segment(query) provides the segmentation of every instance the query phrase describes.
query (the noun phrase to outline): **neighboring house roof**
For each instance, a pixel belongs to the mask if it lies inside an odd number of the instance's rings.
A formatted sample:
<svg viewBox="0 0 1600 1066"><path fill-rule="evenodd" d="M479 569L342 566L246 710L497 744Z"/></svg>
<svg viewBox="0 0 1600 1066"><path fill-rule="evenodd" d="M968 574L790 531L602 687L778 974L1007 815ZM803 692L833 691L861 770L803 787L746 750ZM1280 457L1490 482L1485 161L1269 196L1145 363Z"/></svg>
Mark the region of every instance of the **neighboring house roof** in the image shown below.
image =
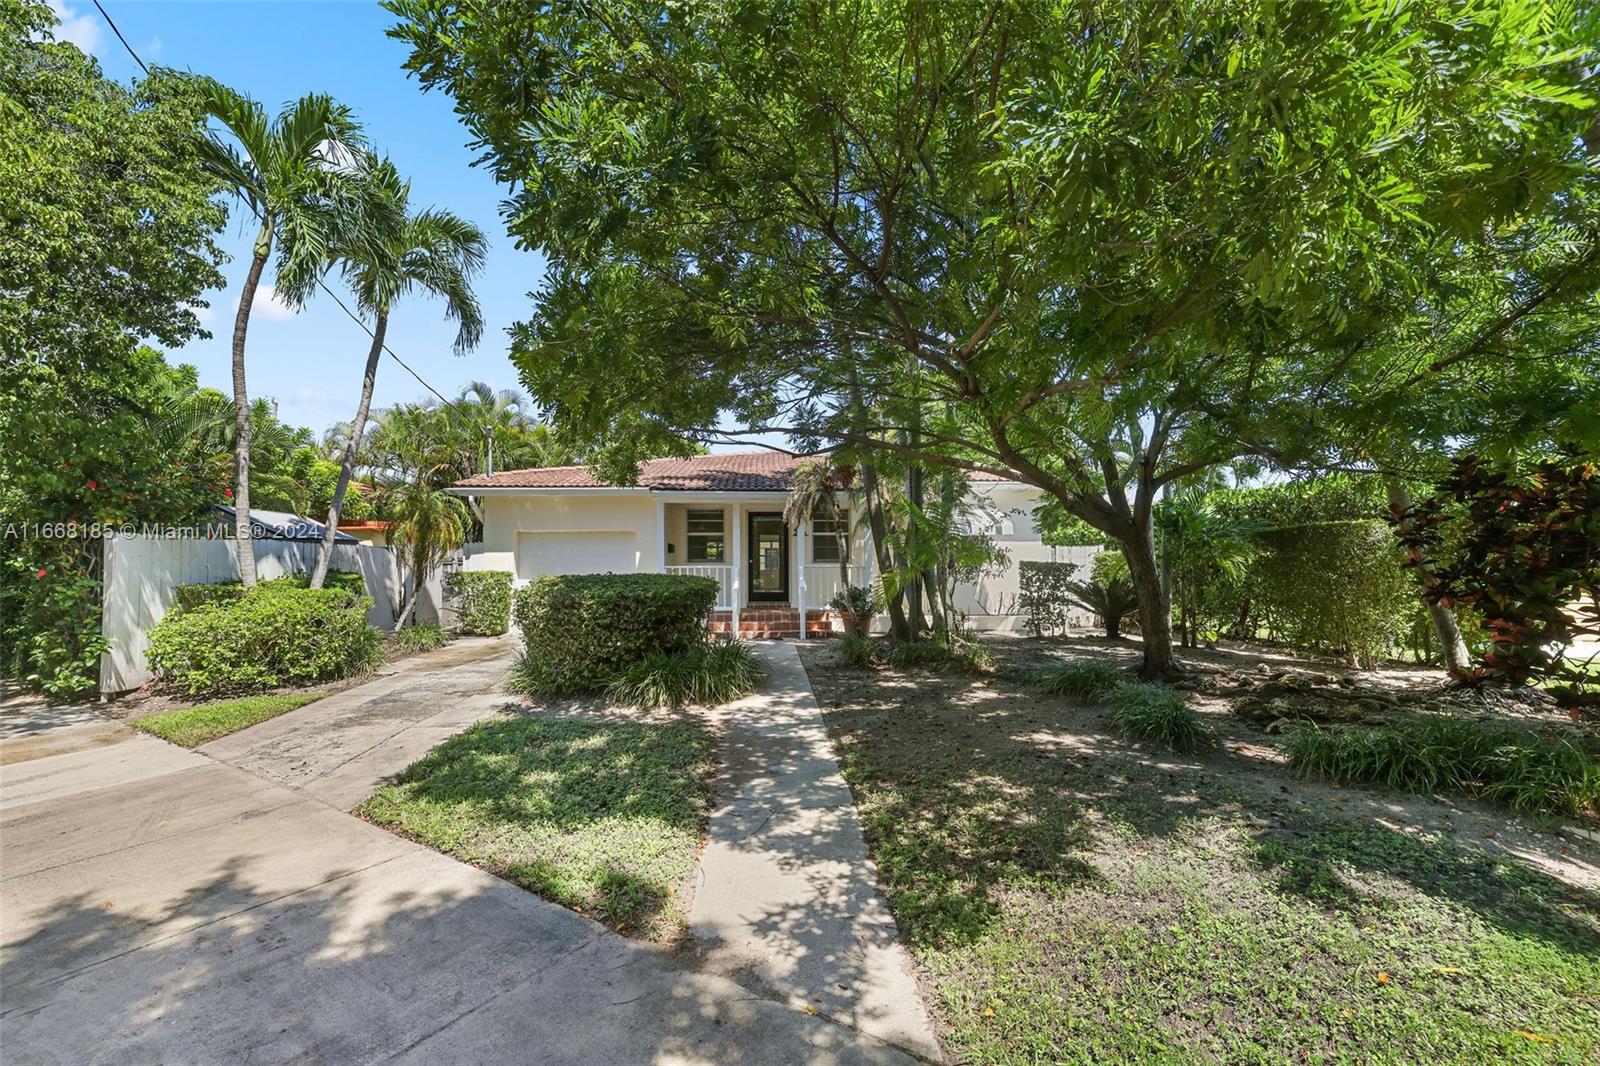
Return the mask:
<svg viewBox="0 0 1600 1066"><path fill-rule="evenodd" d="M342 531L373 532L385 532L391 523L384 520L361 520L359 521L340 522L337 528Z"/></svg>
<svg viewBox="0 0 1600 1066"><path fill-rule="evenodd" d="M649 491L721 492L787 492L793 470L815 460L816 456L796 456L771 450L701 455L689 458L651 459L640 464L637 487ZM515 470L476 475L455 483L451 488L459 492L475 489L606 489L614 486L596 478L584 466L561 466ZM996 481L1004 480L989 474L973 474L973 480Z"/></svg>
<svg viewBox="0 0 1600 1066"><path fill-rule="evenodd" d="M325 527L324 523L295 514L251 508L251 520L253 535L258 538L303 541L321 541ZM216 504L212 509L227 516L231 519L236 519L236 511L232 506ZM359 544L358 539L342 532L336 532L335 543Z"/></svg>

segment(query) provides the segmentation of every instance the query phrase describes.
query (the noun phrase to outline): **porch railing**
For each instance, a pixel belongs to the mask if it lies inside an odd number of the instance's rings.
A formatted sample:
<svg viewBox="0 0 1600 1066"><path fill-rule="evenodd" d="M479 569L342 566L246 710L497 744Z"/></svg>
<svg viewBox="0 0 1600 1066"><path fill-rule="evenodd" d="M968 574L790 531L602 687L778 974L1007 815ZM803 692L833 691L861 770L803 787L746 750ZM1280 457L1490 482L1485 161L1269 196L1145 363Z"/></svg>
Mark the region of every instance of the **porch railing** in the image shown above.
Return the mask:
<svg viewBox="0 0 1600 1066"><path fill-rule="evenodd" d="M805 565L804 570L806 586L805 599L808 610L818 610L826 608L830 599L842 590L844 583L837 563L813 563ZM854 585L869 585L871 581L870 568L864 563L853 563L849 568L848 583Z"/></svg>
<svg viewBox="0 0 1600 1066"><path fill-rule="evenodd" d="M732 567L727 565L680 565L666 567L667 573L712 578L718 582L718 596L715 609L726 610L731 609Z"/></svg>

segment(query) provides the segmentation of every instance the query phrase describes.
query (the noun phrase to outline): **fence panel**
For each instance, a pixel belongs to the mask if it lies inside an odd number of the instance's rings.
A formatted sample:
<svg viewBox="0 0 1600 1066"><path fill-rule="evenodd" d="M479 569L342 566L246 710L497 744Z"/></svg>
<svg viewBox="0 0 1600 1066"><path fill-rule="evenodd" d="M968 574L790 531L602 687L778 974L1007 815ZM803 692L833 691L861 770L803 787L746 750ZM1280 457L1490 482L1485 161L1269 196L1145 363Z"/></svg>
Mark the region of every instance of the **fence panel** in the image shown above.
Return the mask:
<svg viewBox="0 0 1600 1066"><path fill-rule="evenodd" d="M151 679L146 660L149 632L173 605L177 585L237 581L239 576L234 539L172 538L115 535L104 540L104 577L101 633L112 643L100 663L100 687L103 694L136 689ZM331 568L362 573L373 604L367 620L384 631L392 630L403 587L393 556L389 549L367 545L336 544ZM255 545L258 578L268 579L311 570L314 565L319 544L304 541L256 540ZM418 622L437 621L442 600L434 575L417 606Z"/></svg>

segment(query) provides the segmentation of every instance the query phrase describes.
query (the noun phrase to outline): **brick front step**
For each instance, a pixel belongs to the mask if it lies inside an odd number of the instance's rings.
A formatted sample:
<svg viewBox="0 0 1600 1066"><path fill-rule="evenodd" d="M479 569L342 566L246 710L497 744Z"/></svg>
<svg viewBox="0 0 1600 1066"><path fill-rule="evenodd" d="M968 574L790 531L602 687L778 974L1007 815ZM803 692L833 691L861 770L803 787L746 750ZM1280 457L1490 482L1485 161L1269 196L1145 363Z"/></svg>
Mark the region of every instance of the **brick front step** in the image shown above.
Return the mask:
<svg viewBox="0 0 1600 1066"><path fill-rule="evenodd" d="M799 639L802 631L800 612L793 606L758 606L740 610L738 635L742 639ZM732 633L732 613L727 610L713 610L708 617L708 631L717 634ZM828 636L826 618L828 612L808 612L805 629L807 636ZM819 613L824 617L820 627L817 620Z"/></svg>

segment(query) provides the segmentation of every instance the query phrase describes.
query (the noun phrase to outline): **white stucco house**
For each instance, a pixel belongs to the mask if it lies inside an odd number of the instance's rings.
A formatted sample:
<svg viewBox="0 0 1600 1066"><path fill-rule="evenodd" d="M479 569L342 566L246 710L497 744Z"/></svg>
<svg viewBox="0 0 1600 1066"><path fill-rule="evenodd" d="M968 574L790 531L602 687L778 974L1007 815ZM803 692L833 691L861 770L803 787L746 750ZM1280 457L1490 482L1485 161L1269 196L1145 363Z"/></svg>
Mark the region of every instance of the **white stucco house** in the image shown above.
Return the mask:
<svg viewBox="0 0 1600 1066"><path fill-rule="evenodd" d="M713 577L721 589L712 627L750 637L821 635L837 627L826 605L842 584L837 527L822 519L791 527L782 514L793 470L813 459L760 451L647 461L640 466L637 485L624 487L602 483L581 466L512 470L471 477L452 486L451 493L473 499L483 515L484 540L468 547L464 568L511 571L518 586L545 574L668 572ZM986 525L1013 560L1004 573L961 588L957 603L979 629L1019 628L1017 561L1059 559L1087 561L1089 549L1052 548L1041 543L1032 518L1041 491L1023 484L980 474L972 479L971 522ZM870 585L876 575L871 548L859 530L852 535L847 576L851 584ZM860 525L851 515L846 530Z"/></svg>

